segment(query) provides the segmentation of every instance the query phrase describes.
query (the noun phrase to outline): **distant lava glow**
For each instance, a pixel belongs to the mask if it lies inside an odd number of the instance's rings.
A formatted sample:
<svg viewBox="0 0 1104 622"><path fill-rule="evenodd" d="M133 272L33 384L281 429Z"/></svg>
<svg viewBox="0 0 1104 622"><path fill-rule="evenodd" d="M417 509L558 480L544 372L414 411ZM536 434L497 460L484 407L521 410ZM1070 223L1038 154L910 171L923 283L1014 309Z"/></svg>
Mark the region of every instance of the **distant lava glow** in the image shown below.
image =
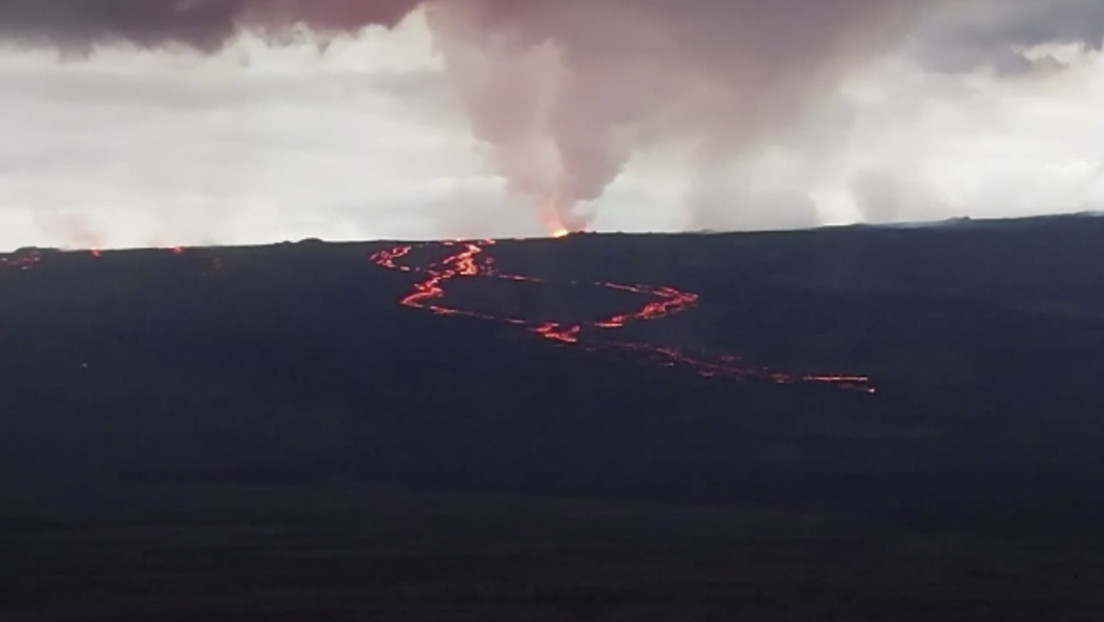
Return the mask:
<svg viewBox="0 0 1104 622"><path fill-rule="evenodd" d="M35 250L28 251L21 251L8 255L0 256L0 268L19 269L17 270L26 271L31 269L43 260L41 251Z"/></svg>
<svg viewBox="0 0 1104 622"><path fill-rule="evenodd" d="M607 318L587 323L559 323L478 312L446 304L445 284L454 279L480 277L509 282L544 283L540 278L499 272L488 250L496 243L492 240L428 243L397 246L369 255L370 262L384 268L422 275L422 279L399 301L402 305L444 315L469 317L522 327L547 340L568 345L584 344L593 349L614 349L631 352L646 360L668 367L681 366L695 370L701 376L760 380L780 384L824 385L868 393L876 392L867 376L836 374L792 374L745 364L735 355L708 356L689 353L672 347L653 344L583 339L589 331L608 332L634 322L660 319L686 310L697 304L699 295L667 286L635 285L608 282L592 283L593 286L635 294L648 298L641 306ZM420 251L439 247L447 254L441 261L427 264L403 264L416 249ZM563 237L569 233L565 227L553 232L553 237Z"/></svg>
<svg viewBox="0 0 1104 622"><path fill-rule="evenodd" d="M0 254L0 269L17 269L23 271L31 270L43 262L47 256L52 257L56 254L60 256L78 254L85 254L90 257L96 259L104 257L105 251L99 248L91 248L82 250L51 251L48 256L40 250L34 249L22 249L7 255ZM185 247L176 246L172 247L161 247L155 250L165 251L177 256L185 255L186 251ZM211 269L203 274L209 275L219 271L224 267L221 258L216 258L211 259Z"/></svg>

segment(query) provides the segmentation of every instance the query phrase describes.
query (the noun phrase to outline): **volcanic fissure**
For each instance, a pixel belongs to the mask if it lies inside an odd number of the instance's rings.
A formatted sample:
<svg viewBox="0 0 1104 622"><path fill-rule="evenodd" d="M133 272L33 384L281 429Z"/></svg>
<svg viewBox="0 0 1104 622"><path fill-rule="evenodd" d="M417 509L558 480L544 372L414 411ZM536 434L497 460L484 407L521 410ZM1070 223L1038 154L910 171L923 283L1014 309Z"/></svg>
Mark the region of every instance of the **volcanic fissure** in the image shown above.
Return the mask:
<svg viewBox="0 0 1104 622"><path fill-rule="evenodd" d="M602 338L601 334L615 331L635 322L659 320L691 309L699 302L699 295L667 286L642 285L595 281L591 286L637 294L648 299L643 305L605 318L588 322L553 322L476 310L450 303L445 287L447 283L460 279L479 278L535 284L545 283L544 279L533 276L506 273L499 270L490 251L497 244L493 239L435 242L397 245L369 255L369 261L380 267L419 275L421 279L399 301L405 307L429 311L437 315L467 317L516 326L550 341L562 344L585 346L589 349L614 349L632 352L663 365L690 368L701 376L763 381L786 385L826 385L873 394L876 390L867 376L846 374L792 373L745 363L736 354L708 355L690 352L676 347L645 342L617 341ZM417 263L410 261L414 251L439 251L444 257L437 262Z"/></svg>

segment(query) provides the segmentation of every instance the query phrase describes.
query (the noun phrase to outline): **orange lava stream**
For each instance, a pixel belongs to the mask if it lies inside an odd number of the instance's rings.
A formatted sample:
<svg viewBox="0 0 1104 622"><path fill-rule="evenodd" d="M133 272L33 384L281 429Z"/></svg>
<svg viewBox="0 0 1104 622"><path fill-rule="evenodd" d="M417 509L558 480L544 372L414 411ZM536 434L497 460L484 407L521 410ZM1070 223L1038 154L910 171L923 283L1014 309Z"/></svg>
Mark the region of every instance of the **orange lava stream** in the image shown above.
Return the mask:
<svg viewBox="0 0 1104 622"><path fill-rule="evenodd" d="M444 284L453 279L479 277L518 282L541 283L542 279L527 276L502 273L495 269L488 248L496 243L492 240L458 242L426 243L396 246L370 255L368 260L383 268L424 275L424 279L414 285L413 291L399 300L402 305L442 315L468 317L520 326L548 340L564 344L581 344L585 328L612 330L622 328L630 322L656 320L687 310L699 301L698 295L666 286L633 285L608 282L593 283L595 286L647 296L652 299L639 308L588 324L562 324L554 322L536 322L522 318L481 313L447 305ZM613 342L598 341L594 346L631 351L665 366L684 366L692 369L702 376L761 380L779 384L811 384L828 385L872 394L876 392L867 376L835 374L791 374L765 368L739 364L739 357L734 355L715 357L687 353L674 348L645 343ZM418 249L429 248L436 245L449 249L460 248L440 261L424 266L400 263Z"/></svg>

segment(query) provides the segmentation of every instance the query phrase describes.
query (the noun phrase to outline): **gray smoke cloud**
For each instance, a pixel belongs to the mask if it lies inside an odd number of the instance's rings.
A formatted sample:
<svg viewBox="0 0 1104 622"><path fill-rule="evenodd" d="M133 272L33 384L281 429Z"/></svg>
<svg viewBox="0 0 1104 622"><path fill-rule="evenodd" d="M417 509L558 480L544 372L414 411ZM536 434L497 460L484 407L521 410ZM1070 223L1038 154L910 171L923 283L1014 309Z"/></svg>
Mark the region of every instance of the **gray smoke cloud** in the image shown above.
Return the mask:
<svg viewBox="0 0 1104 622"><path fill-rule="evenodd" d="M491 146L491 158L516 191L536 205L551 228L581 228L593 212L580 204L597 199L639 149L674 141L708 161L750 148L780 128L802 110L814 92L831 86L849 64L894 41L916 11L912 2L888 0L777 0L768 4L747 0L653 0L592 2L581 0L556 2L478 0L427 4L430 23L469 113L475 134Z"/></svg>
<svg viewBox="0 0 1104 622"><path fill-rule="evenodd" d="M79 55L101 45L129 44L147 47L182 45L205 51L217 50L241 31L257 31L277 41L297 27L306 27L323 37L372 25L392 26L414 9L423 9L475 136L488 146L488 157L513 192L532 203L550 228L579 229L594 215L589 203L599 197L638 152L660 145L688 153L704 172L698 194L718 198L726 163L793 132L853 68L903 46L917 50L917 57L941 72L966 72L985 66L1006 74L1023 74L1036 66L1023 49L1045 43L1078 43L1098 49L1104 39L1104 3L1091 0L770 0L349 0L0 0L0 38L20 45L53 47ZM872 178L861 184L861 194L895 207L908 200L888 179Z"/></svg>

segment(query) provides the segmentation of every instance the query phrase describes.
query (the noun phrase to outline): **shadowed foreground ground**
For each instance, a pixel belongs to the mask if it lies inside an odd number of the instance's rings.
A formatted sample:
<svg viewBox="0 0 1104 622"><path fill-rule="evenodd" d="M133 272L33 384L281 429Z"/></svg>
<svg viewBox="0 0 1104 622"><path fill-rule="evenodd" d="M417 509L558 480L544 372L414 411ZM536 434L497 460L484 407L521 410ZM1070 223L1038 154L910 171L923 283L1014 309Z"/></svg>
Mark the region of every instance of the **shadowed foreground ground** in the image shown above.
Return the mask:
<svg viewBox="0 0 1104 622"><path fill-rule="evenodd" d="M632 339L699 350L741 352L746 360L787 370L870 374L880 390L875 397L819 387L785 387L702 378L688 370L659 368L616 352L588 352L478 320L436 317L397 306L413 277L373 267L364 257L386 244L297 244L258 248L45 255L30 271L0 268L0 451L6 466L0 485L0 620L51 620L475 620L1096 620L1104 618L1104 550L1098 528L1104 518L1104 388L1104 220L1084 216L904 230L858 228L774 234L698 236L582 236L560 241L503 242L494 249L501 267L550 279L549 285L493 286L473 280L455 285L450 301L552 319L588 316L621 303L604 292L562 285L570 280L668 283L701 294L701 305L682 315L626 330Z"/></svg>

